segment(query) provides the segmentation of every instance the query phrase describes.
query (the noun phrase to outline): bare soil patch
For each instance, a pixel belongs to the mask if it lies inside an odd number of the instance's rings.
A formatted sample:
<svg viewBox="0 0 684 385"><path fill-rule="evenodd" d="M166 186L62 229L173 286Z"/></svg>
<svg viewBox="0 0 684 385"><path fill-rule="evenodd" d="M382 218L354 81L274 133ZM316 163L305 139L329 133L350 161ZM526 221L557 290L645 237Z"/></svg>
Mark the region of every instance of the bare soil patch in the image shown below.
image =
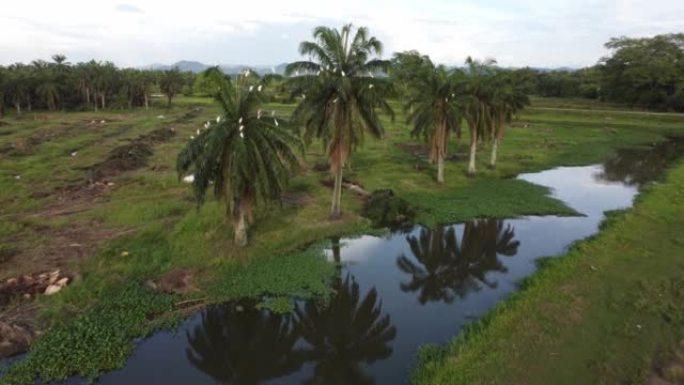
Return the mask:
<svg viewBox="0 0 684 385"><path fill-rule="evenodd" d="M147 165L147 161L153 155L152 146L166 141L175 135L175 130L172 128L161 128L140 136L128 144L120 146L112 150L104 161L93 166L87 171L87 179L91 184L109 178L111 178L123 172L138 169Z"/></svg>
<svg viewBox="0 0 684 385"><path fill-rule="evenodd" d="M74 220L65 225L51 226L36 224L36 220L28 221L24 230L2 241L8 246L0 249L0 344L0 358L23 352L39 333L36 306L32 301L39 295L49 295L58 293L62 287L78 277L84 262L102 248L107 241L136 230L104 228L100 220L86 220ZM46 220L62 217L70 218L74 214L90 210L100 204L117 185L111 178L124 172L143 167L152 153L152 146L167 140L176 134L173 129L162 128L140 136L128 144L118 147L111 152L104 161L90 168L85 182L59 188L44 196L54 196L54 201L39 211L20 215L24 217L46 219L37 223L50 223ZM177 273L159 284L166 290L175 291L192 290L191 275ZM57 138L66 131L58 131L29 137L27 149L44 141ZM3 218L9 220L21 220L18 216ZM17 150L14 145L10 151Z"/></svg>

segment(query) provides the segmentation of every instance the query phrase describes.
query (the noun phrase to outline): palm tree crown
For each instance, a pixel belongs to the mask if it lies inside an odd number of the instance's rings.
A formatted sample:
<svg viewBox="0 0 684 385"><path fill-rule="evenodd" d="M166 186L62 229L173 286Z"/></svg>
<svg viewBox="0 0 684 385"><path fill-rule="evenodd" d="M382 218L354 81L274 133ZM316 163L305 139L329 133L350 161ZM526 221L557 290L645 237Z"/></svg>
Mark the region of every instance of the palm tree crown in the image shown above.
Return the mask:
<svg viewBox="0 0 684 385"><path fill-rule="evenodd" d="M286 69L286 73L292 76L291 81L294 92L301 94L301 101L293 114L294 118L303 122L305 127L304 139L309 142L314 138L321 139L331 163L331 169L335 176L335 186L331 211L331 218L339 218L342 177L342 169L348 157L363 140L365 131L375 138L383 137L384 129L374 108L379 107L393 116L393 112L386 100L389 84L385 78L376 78L374 74L387 72L389 62L375 58L382 53L382 43L374 37L369 37L367 28L359 27L354 34L352 25L344 25L341 30L318 26L313 33L315 41L303 41L300 46L300 54L309 56L310 60L291 63Z"/></svg>
<svg viewBox="0 0 684 385"><path fill-rule="evenodd" d="M221 107L222 113L215 121L206 123L190 141L178 156L177 169L181 176L192 170L194 174L193 187L198 204L203 203L207 189L213 184L214 195L225 200L228 209L227 213L232 214L235 231L235 240L238 245L244 246L247 242L245 216L252 221L252 206L260 200L264 202L279 200L287 182L290 172L299 164L295 150L303 151L301 143L295 134L287 128L286 122L261 111L260 86L244 89L242 85L246 76L239 77L235 87L229 77L222 74L216 67L209 70L218 90L215 96Z"/></svg>

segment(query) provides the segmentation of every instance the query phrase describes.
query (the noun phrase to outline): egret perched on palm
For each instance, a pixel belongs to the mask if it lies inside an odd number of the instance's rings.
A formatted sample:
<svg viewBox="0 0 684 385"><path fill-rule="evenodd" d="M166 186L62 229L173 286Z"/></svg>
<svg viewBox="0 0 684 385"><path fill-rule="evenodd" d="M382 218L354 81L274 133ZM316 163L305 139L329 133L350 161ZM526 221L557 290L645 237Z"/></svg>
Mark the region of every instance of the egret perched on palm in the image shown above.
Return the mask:
<svg viewBox="0 0 684 385"><path fill-rule="evenodd" d="M215 85L215 97L221 108L221 114L215 120L206 123L179 154L177 162L179 178L191 172L195 174L192 183L198 205L204 202L207 189L212 187L217 198L223 199L227 207L227 215L232 219L235 243L241 247L247 244L247 226L253 219L253 206L259 202L266 203L280 200L292 170L298 166L297 152L303 153L302 143L286 122L260 113L261 99L258 90L248 91L245 75L238 77L235 83L216 67L207 70L207 75Z"/></svg>
<svg viewBox="0 0 684 385"><path fill-rule="evenodd" d="M307 143L314 138L321 139L330 161L331 170L334 176L334 189L330 216L333 220L340 217L340 208L343 168L349 157L356 147L362 144L366 132L376 138L381 138L385 132L375 108L380 108L393 118L393 112L386 99L390 85L386 78L374 77L374 73L386 73L391 62L377 58L382 54L382 43L374 37L370 36L367 29L362 27L355 30L349 23L339 30L321 26L316 28L313 33L314 41L305 41L300 44L299 52L303 55L309 56L311 60L291 63L286 69L286 75L294 75L289 79L295 93L302 96L300 103L293 113L293 118L302 122L305 128L304 138Z"/></svg>

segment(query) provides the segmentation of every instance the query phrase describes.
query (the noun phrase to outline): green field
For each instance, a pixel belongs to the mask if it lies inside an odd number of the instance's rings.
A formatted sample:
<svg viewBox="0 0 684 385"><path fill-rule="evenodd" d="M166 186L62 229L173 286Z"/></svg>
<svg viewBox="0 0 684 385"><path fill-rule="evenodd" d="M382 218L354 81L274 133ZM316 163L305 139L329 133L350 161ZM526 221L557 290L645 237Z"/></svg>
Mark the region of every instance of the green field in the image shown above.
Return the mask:
<svg viewBox="0 0 684 385"><path fill-rule="evenodd" d="M1 279L59 268L75 275L76 282L57 295L37 299L38 310L27 314L47 333L34 344L28 358L2 379L10 383L29 383L33 378L58 379L75 374L94 376L100 371L120 367L132 349L130 340L170 324L191 310L184 306L190 299L199 305L248 296L270 298L284 312L292 297L328 296L326 280L335 271L321 256L321 246L329 236L373 232L370 222L359 215L362 199L347 191L343 195L343 219L328 221L331 190L321 183L331 177L320 165L325 162L320 143L309 147L300 172L292 180L282 206L260 207L250 233L251 245L245 249L233 248L231 223L224 219L225 208L213 201L197 210L190 185L180 182L175 170L175 159L182 146L203 122L216 116L219 110L209 98L179 98L174 107L115 111L54 113L41 112L7 116L0 122L0 253ZM512 217L530 214L573 215L573 211L549 196L546 189L510 178L517 174L563 165L582 165L606 161L618 148L661 140L668 134L684 134L684 115L626 113L605 105L588 111L586 101L570 103L535 98L533 106L515 121L501 147L497 169L487 169L488 145L481 146L477 178L466 177L467 137L451 140L444 185L436 185L434 167L428 163L423 144L411 138L398 102L392 103L398 113L395 121L385 120L386 138L380 142L369 138L353 157L344 176L370 190L390 188L417 208L419 222L430 225L481 217ZM514 320L527 314L534 301L549 298L551 309L562 309L575 293L554 293L564 287L553 282L557 278L572 281L579 275L587 282L580 289L590 290L600 278L580 272L588 263L581 258L588 253L600 259L594 263L609 282L615 282L614 290L630 289L613 301L624 301L637 290L622 282L634 272L659 276L662 267L674 275L673 260L684 246L673 234L682 229L683 165L671 172L667 183L648 192L633 213L613 218L606 232L586 246L576 248L567 259L544 270L511 305L503 305L487 324L442 352L430 354L416 377L425 384L457 382L456 367L467 384L483 371L492 377L482 377L481 383L502 383L502 378L525 381L531 370L538 370L538 376L566 375L539 363L544 350L535 350L532 342L550 343L573 337L571 326L560 336L546 337L546 327L554 329L553 319L540 319L538 339L516 332ZM110 152L156 130L173 128L175 135L168 140L147 141L151 153L138 168L114 173L93 186L86 183L87 171L107 158ZM647 271L632 261L642 254L614 255L615 246L635 242L634 251L644 250L646 244L659 247L647 251L664 259ZM146 282L180 275L189 277L180 294L159 294L148 289ZM586 320L594 325L607 315L599 310L605 304L604 285L588 302ZM595 370L621 374L616 367L644 368L644 362L617 355ZM557 353L576 358L576 366L568 365L568 370L584 365L580 342L567 345ZM637 351L650 360L657 349L667 349L670 335L664 332L662 337L649 339L652 349ZM643 296L653 295L670 281L647 282ZM286 117L294 106L274 104L267 107ZM502 349L499 337L515 335L519 339L506 346L514 351ZM597 352L606 355L599 347L622 347L594 339ZM655 317L642 323L655 329L659 318ZM12 306L21 309L27 306L18 298ZM505 372L509 366L526 373ZM625 311L609 317L632 316Z"/></svg>

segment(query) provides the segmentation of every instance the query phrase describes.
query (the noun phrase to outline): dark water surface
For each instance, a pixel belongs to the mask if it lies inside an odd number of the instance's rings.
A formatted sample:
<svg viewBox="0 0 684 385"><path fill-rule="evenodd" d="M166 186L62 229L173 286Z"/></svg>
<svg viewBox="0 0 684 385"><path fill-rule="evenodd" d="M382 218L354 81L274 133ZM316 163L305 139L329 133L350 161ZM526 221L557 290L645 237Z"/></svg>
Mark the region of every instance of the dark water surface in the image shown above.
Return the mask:
<svg viewBox="0 0 684 385"><path fill-rule="evenodd" d="M333 285L337 293L327 306L313 302L299 302L293 314L279 315L255 308L249 301L213 306L190 318L176 331L158 333L140 343L124 369L105 374L99 379L98 384L335 384L392 385L408 383L417 348L428 343L444 343L456 335L465 324L484 315L498 302L514 291L521 279L532 274L540 257L562 254L574 242L596 233L605 211L630 207L639 186L652 180L683 149L681 139L636 150L626 150L604 166L565 167L519 176L523 180L550 187L556 197L584 215L576 217L533 216L507 220L485 219L430 229L418 226L407 232L395 233L383 237L367 236L351 239L334 240L326 256L343 264Z"/></svg>

